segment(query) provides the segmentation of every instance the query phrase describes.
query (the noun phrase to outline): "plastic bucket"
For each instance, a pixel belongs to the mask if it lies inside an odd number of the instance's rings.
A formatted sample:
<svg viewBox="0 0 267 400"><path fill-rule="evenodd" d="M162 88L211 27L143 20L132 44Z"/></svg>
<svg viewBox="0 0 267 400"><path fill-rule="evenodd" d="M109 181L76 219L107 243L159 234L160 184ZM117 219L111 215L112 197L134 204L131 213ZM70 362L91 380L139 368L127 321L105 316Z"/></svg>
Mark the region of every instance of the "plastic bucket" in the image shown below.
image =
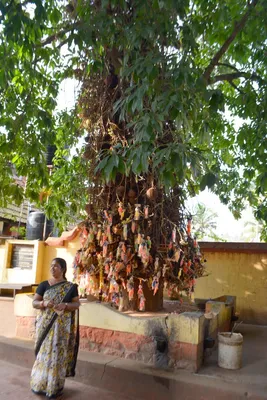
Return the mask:
<svg viewBox="0 0 267 400"><path fill-rule="evenodd" d="M242 365L242 354L243 336L239 333L224 332L218 334L218 365L222 368L235 370L236 369L240 369Z"/></svg>

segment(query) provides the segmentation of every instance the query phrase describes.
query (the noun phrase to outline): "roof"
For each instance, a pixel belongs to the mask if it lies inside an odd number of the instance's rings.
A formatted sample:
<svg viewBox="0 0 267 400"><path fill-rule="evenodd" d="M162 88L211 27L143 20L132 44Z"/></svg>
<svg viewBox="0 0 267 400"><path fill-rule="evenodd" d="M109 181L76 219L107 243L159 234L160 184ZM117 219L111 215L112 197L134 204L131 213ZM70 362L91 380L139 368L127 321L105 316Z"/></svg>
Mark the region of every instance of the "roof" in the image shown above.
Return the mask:
<svg viewBox="0 0 267 400"><path fill-rule="evenodd" d="M70 231L63 232L60 237L51 237L47 238L45 242L47 245L56 247L60 246L64 246L64 242L67 241L71 241L75 239L82 229L77 226Z"/></svg>
<svg viewBox="0 0 267 400"><path fill-rule="evenodd" d="M13 204L9 204L4 208L0 208L0 218L2 218L14 221L19 221L22 223L26 223L27 221L29 207L29 203L25 201L25 202L20 205L22 206L18 206L12 203Z"/></svg>

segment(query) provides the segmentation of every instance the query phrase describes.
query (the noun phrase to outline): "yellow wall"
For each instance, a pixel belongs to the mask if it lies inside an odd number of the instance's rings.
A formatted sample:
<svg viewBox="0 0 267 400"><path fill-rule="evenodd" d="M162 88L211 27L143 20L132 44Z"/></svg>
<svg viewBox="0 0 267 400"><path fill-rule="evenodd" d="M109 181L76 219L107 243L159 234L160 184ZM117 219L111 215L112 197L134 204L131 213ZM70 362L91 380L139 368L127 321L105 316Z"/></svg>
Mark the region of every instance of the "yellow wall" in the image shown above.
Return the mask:
<svg viewBox="0 0 267 400"><path fill-rule="evenodd" d="M65 242L65 246L61 247L57 247L45 246L44 251L44 256L42 268L41 281L49 279L50 275L50 265L52 260L56 257L60 257L65 259L67 263L67 273L66 275L68 280L72 281L73 274L72 265L74 257L76 252L80 247L79 237L71 242Z"/></svg>
<svg viewBox="0 0 267 400"><path fill-rule="evenodd" d="M227 243L206 243L206 249L204 243L200 244L201 250L204 254L207 260L206 267L207 271L210 275L197 280L195 291L195 297L205 299L213 299L223 295L236 296L236 309L240 314L240 320L249 323L262 324L266 324L267 318L267 244ZM8 258L6 254L7 245L0 246L0 282L15 283L38 283L50 277L50 265L53 258L57 257L61 257L65 259L67 263L67 279L72 280L73 273L72 268L73 259L77 250L80 248L79 236L74 241L65 243L62 247L53 247L45 245L43 242L38 241L38 253L36 269L34 272L33 280L29 282L25 275L27 271L6 271L5 264L1 269L1 263Z"/></svg>
<svg viewBox="0 0 267 400"><path fill-rule="evenodd" d="M257 253L255 254L239 252L214 252L210 251L205 253L207 271L210 275L197 280L195 291L196 298L215 298L222 295L229 295L236 296L236 311L240 313L239 320L250 323L261 324L266 325L267 317L267 253Z"/></svg>
<svg viewBox="0 0 267 400"><path fill-rule="evenodd" d="M0 281L4 280L3 279L4 268L5 252L6 250L5 245L0 245Z"/></svg>

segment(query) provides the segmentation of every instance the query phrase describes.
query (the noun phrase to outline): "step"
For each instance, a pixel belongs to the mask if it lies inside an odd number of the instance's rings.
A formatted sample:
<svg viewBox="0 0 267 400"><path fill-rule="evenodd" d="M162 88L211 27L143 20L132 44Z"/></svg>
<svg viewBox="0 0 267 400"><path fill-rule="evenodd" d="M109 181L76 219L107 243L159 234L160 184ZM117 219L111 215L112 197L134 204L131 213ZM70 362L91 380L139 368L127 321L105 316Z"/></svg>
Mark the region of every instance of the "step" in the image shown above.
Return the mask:
<svg viewBox="0 0 267 400"><path fill-rule="evenodd" d="M170 399L170 400L179 398L185 400L207 399L226 400L240 400L244 399L259 400L267 399L266 391L262 392L256 388L247 388L243 385L229 383L208 377L204 377L184 370L168 371L155 369L142 363L113 356L90 352L80 351L78 357L75 380L85 384L100 388L122 395L124 394L137 399L157 400ZM28 368L32 367L34 361L33 342L29 340L24 340L17 338L10 338L0 337L0 360L2 360Z"/></svg>

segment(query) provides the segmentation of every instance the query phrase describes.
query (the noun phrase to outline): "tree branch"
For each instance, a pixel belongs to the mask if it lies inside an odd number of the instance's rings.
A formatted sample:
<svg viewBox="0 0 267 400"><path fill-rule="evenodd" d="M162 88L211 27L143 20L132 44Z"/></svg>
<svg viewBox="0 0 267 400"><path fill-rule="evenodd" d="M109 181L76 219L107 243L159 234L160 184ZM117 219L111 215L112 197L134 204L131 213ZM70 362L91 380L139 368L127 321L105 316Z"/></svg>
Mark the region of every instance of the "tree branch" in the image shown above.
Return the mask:
<svg viewBox="0 0 267 400"><path fill-rule="evenodd" d="M211 75L211 74L215 67L218 63L220 59L226 52L238 34L244 27L251 13L256 6L259 0L252 0L248 5L248 9L241 19L237 22L233 31L218 51L214 56L205 70L203 76L207 83L210 83Z"/></svg>
<svg viewBox="0 0 267 400"><path fill-rule="evenodd" d="M77 21L77 22L71 25L70 25L63 29L49 36L43 41L38 45L38 47L45 46L51 43L64 35L68 32L82 25L80 21Z"/></svg>
<svg viewBox="0 0 267 400"><path fill-rule="evenodd" d="M252 74L247 72L237 72L233 73L227 73L218 75L213 77L209 79L209 84L213 84L220 81L226 81L231 82L236 79L243 78L257 81L261 83L265 83L261 76L258 75L253 73Z"/></svg>
<svg viewBox="0 0 267 400"><path fill-rule="evenodd" d="M69 38L66 39L59 43L59 46L58 44L57 49L59 49L63 46L68 43Z"/></svg>
<svg viewBox="0 0 267 400"><path fill-rule="evenodd" d="M229 82L231 86L242 94L244 95L246 93L243 91L239 88L238 87L237 85L236 85L231 81Z"/></svg>
<svg viewBox="0 0 267 400"><path fill-rule="evenodd" d="M224 66L228 68L232 69L238 72L239 72L238 68L237 68L234 66L230 64L222 62L218 62L217 65L218 66Z"/></svg>

